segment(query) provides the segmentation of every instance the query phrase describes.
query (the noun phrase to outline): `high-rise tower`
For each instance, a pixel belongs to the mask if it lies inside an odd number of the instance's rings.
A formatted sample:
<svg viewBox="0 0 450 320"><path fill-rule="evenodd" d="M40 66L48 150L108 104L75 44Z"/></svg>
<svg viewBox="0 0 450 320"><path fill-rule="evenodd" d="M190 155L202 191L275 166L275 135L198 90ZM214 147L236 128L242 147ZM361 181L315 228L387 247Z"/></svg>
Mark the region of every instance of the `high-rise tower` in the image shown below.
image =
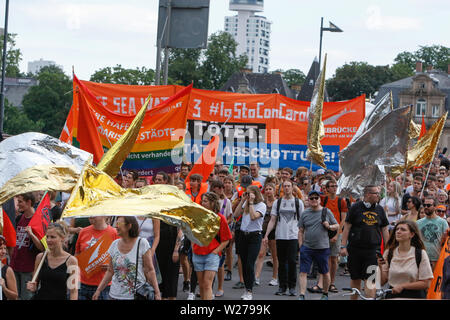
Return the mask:
<svg viewBox="0 0 450 320"><path fill-rule="evenodd" d="M237 55L246 54L248 57L248 63L247 67L255 73L267 73L269 68L270 35L271 29L271 23L265 17L256 15L255 12L262 12L264 7L263 0L230 0L230 10L239 12L236 16L231 16L225 17L225 31L231 34L238 44L237 51Z"/></svg>

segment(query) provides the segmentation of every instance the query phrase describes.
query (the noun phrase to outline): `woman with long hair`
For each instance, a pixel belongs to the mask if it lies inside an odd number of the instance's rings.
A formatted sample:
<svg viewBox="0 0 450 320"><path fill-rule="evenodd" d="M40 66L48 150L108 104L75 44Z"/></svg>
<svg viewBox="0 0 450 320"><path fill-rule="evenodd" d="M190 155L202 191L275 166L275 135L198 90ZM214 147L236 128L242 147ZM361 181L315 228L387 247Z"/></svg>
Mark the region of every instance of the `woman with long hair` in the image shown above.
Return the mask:
<svg viewBox="0 0 450 320"><path fill-rule="evenodd" d="M36 258L34 276L42 259L44 260L36 281L28 281L26 290L35 293L33 300L68 300L78 300L78 262L76 258L69 253L65 251L64 247L68 234L68 227L62 220L49 224L46 233L46 239L48 247L48 252L46 256L42 253L38 254ZM67 293L69 290L69 298Z"/></svg>
<svg viewBox="0 0 450 320"><path fill-rule="evenodd" d="M6 264L5 265L1 264L1 261L6 258L7 250L7 243L5 237L0 235L0 267L1 265L0 272L1 270L0 277L0 285L2 292L2 300L18 300L18 293L16 280L15 275L13 269Z"/></svg>
<svg viewBox="0 0 450 320"><path fill-rule="evenodd" d="M260 277L264 260L266 256L267 249L269 248L271 254L273 270L272 268L272 278L268 285L273 286L278 286L278 263L276 247L275 234L275 230L274 228L268 237L269 241L267 246L262 243L260 251L256 262L255 273L255 282L258 286L260 282ZM272 183L268 183L265 187L264 197L266 206L266 213L270 213L273 205L276 199L275 194L276 185ZM264 234L266 233L267 227L270 220L270 214L265 214L262 229Z"/></svg>
<svg viewBox="0 0 450 320"><path fill-rule="evenodd" d="M242 296L241 299L246 300L252 300L253 298L252 292L255 279L255 264L261 246L262 238L262 229L264 217L266 210L266 206L260 190L257 186L251 185L246 190L242 197L240 202L235 211L234 216L237 217L242 216L241 233L241 248L240 253L242 265L244 282L246 291Z"/></svg>
<svg viewBox="0 0 450 320"><path fill-rule="evenodd" d="M422 204L421 200L418 198L413 196L408 199L406 203L408 211L409 212L400 219L403 220L407 220L414 221L414 222L420 219L419 215L419 211Z"/></svg>
<svg viewBox="0 0 450 320"><path fill-rule="evenodd" d="M433 274L430 262L424 246L418 226L415 222L408 220L401 220L395 226L386 245L386 249L383 255L378 257L378 262L381 272L381 285L388 283L392 290L392 294L389 294L387 298L426 298L426 292L433 278Z"/></svg>
<svg viewBox="0 0 450 320"><path fill-rule="evenodd" d="M392 229L401 214L401 204L402 200L401 195L401 185L395 181L391 181L387 186L387 192L386 196L380 202L380 204L384 209L391 227Z"/></svg>
<svg viewBox="0 0 450 320"><path fill-rule="evenodd" d="M220 261L220 257L224 248L225 248L232 236L226 219L223 215L219 213L220 209L219 202L219 196L212 192L207 192L201 195L201 205L206 208L216 213L220 218L220 228L218 233L208 246L201 246L193 243L193 255L192 259L197 277L200 290L201 300L212 300L212 284L217 272L218 272Z"/></svg>

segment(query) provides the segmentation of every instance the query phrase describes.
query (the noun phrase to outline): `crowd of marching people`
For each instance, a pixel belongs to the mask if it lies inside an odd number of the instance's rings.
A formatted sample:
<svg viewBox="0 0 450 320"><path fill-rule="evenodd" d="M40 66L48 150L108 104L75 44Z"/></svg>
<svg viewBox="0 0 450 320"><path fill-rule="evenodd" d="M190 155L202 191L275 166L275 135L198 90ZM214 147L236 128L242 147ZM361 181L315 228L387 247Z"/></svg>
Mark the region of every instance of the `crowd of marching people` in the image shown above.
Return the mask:
<svg viewBox="0 0 450 320"><path fill-rule="evenodd" d="M141 177L134 171L119 174L116 180L123 188L140 188L150 184L171 184L182 190L196 203L216 213L220 218L220 230L208 246L201 246L190 241L180 229L157 219L128 216L61 219L65 198L59 194L52 195L52 220L46 232L48 249L47 251L28 225L43 193L28 193L15 197L17 245L11 248L4 237L0 235L1 285L3 299L90 300L177 299L179 280L188 300L200 299L205 300L218 299L224 295L224 281L231 281L233 272L237 272L239 280L232 288L243 290L242 300L259 299L254 292L255 286L266 285L273 286L275 295L295 296L304 301L306 292L321 293L321 300L328 300L328 292L339 292L335 282L339 263L350 276L350 287L361 289L364 283L365 295L373 298L376 290L369 284L372 265L380 269L380 284L392 288L391 298L425 298L443 247L449 239L450 213L450 171L445 156L441 155L428 167L416 168L396 177L387 175L385 185L366 185L360 198L342 197L337 193L339 173L322 169L312 172L305 167L274 170L273 175L261 176L258 163L229 167L217 162L212 173L207 178L195 173L190 174L193 165L184 163L177 174L158 173L152 177ZM113 240L107 252L110 258L94 275L87 277L81 272L78 285L73 285L77 280L77 256L90 248L106 233ZM443 299L450 299L450 262L448 257L443 265L441 288ZM272 271L271 279L261 279L262 269L266 256L270 256ZM307 288L307 277L318 272L317 284Z"/></svg>

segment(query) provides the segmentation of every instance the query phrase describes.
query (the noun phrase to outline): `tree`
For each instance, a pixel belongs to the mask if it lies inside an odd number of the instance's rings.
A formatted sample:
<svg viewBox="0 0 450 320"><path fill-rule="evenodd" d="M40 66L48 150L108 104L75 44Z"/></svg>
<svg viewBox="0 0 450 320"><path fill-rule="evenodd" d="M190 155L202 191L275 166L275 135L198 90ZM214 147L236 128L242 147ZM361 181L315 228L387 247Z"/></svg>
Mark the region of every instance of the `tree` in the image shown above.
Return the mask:
<svg viewBox="0 0 450 320"><path fill-rule="evenodd" d="M229 33L220 31L209 36L207 49L204 53L204 59L202 62L200 69L202 76L199 83L199 87L204 89L219 90L231 76L235 72L239 71L247 65L248 57L245 55L236 56L237 43Z"/></svg>
<svg viewBox="0 0 450 320"><path fill-rule="evenodd" d="M106 67L98 70L90 77L90 81L102 83L127 84L125 85L153 85L155 78L155 74L154 70L143 67L139 68L131 69L124 68L119 64L114 67Z"/></svg>
<svg viewBox="0 0 450 320"><path fill-rule="evenodd" d="M334 101L345 100L354 98L364 93L368 96L374 94L380 86L391 81L392 77L392 73L389 66L374 66L370 65L366 62L350 62L350 63L336 69L335 75L330 79L326 81L327 91L333 102Z"/></svg>
<svg viewBox="0 0 450 320"><path fill-rule="evenodd" d="M301 70L297 69L289 69L285 71L281 70L283 69L278 69L273 72L273 73L280 72L288 85L290 87L293 85L302 85L306 78L306 76Z"/></svg>
<svg viewBox="0 0 450 320"><path fill-rule="evenodd" d="M202 51L201 49L170 49L169 59L168 76L168 82L174 84L186 86L193 82L195 88L199 85L202 75L200 71Z"/></svg>
<svg viewBox="0 0 450 320"><path fill-rule="evenodd" d="M4 128L4 132L9 133L7 134L15 135L27 132L42 132L44 125L44 123L41 119L36 122L30 119L23 110L16 107L9 103L9 101L5 98L5 107Z"/></svg>
<svg viewBox="0 0 450 320"><path fill-rule="evenodd" d="M407 51L399 53L394 60L396 63L400 63L405 64L410 68L411 72L414 72L417 60L418 61L422 62L424 71L427 67L431 66L435 69L438 69L447 72L448 65L450 64L450 48L440 45L433 45L431 46L419 46L418 50L414 52L407 52Z"/></svg>
<svg viewBox="0 0 450 320"><path fill-rule="evenodd" d="M22 76L19 68L19 64L22 59L22 55L20 49L15 48L16 43L15 39L17 34L8 33L7 46L6 62L6 66L5 73L6 77L17 77ZM0 34L0 51L3 55L3 48L4 34ZM0 59L0 68L2 68L2 59Z"/></svg>
<svg viewBox="0 0 450 320"><path fill-rule="evenodd" d="M42 121L44 124L42 132L55 137L59 137L64 124L72 102L72 80L64 73L62 69L56 66L46 66L41 69L37 76L38 85L31 87L23 99L23 109L28 118L36 122Z"/></svg>

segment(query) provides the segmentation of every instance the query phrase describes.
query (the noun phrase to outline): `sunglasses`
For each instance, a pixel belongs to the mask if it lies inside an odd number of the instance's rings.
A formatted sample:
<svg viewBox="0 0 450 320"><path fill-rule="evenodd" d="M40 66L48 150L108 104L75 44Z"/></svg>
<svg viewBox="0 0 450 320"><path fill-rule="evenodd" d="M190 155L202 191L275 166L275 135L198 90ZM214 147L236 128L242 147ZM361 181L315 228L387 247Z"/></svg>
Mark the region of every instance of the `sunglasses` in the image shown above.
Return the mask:
<svg viewBox="0 0 450 320"><path fill-rule="evenodd" d="M424 207L431 207L435 205L432 204L423 204Z"/></svg>
<svg viewBox="0 0 450 320"><path fill-rule="evenodd" d="M440 213L444 213L447 211L443 210L435 210Z"/></svg>
<svg viewBox="0 0 450 320"><path fill-rule="evenodd" d="M309 197L309 200L317 200L320 198L318 197Z"/></svg>

